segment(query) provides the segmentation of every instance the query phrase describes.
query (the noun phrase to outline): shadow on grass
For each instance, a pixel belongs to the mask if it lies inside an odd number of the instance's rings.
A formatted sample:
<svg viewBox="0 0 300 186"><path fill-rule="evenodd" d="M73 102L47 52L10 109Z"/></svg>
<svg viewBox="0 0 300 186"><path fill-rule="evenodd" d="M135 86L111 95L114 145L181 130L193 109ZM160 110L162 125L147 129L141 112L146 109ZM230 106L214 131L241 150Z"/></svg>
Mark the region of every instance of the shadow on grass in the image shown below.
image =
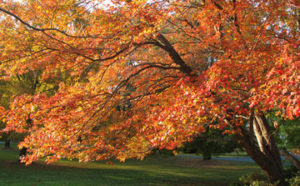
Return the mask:
<svg viewBox="0 0 300 186"><path fill-rule="evenodd" d="M113 165L109 165L104 162L93 162L85 164L72 161L60 161L53 165L47 165L41 162L37 162L29 166L25 166L18 163L16 159L9 158L8 160L0 156L0 185L86 185L227 185L237 179L241 176L259 170L255 165L231 163L227 162L218 162L206 163L197 167L191 167L190 164L197 164L202 163L198 160L194 160L181 158L159 159L149 159L144 161L130 160L125 163L121 163L117 162Z"/></svg>

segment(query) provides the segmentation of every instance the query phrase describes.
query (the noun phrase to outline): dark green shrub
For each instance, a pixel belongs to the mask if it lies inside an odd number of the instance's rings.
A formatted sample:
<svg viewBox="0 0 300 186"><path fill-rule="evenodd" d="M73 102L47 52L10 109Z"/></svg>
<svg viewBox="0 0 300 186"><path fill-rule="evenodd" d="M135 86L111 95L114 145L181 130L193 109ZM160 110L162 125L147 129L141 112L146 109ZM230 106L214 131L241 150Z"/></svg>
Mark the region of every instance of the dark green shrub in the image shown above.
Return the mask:
<svg viewBox="0 0 300 186"><path fill-rule="evenodd" d="M238 181L231 183L230 186L274 186L278 185L276 183L274 184L269 183L266 176L262 174L256 173L249 175L240 177ZM300 171L296 172L293 167L289 168L290 169L285 170L285 174L289 176L289 177L286 178L286 180L289 184L291 186L300 186Z"/></svg>

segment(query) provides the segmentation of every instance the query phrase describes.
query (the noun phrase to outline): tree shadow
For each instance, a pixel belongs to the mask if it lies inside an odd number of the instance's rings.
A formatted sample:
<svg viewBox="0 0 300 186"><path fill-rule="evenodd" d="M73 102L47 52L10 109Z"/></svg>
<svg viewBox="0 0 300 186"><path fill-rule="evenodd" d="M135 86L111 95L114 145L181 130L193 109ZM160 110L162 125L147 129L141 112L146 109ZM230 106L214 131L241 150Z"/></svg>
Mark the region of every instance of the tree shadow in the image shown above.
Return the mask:
<svg viewBox="0 0 300 186"><path fill-rule="evenodd" d="M78 163L73 163L77 166L73 166L72 163L60 165L59 164L49 165L40 162L36 162L29 166L25 166L14 161L10 160L0 160L0 185L227 185L233 180L226 179L226 175L222 175L222 172L211 172L203 170L178 167L165 167L157 165L157 166L133 164L125 165L120 164L112 165L107 165L104 163L91 163L92 167L78 167Z"/></svg>

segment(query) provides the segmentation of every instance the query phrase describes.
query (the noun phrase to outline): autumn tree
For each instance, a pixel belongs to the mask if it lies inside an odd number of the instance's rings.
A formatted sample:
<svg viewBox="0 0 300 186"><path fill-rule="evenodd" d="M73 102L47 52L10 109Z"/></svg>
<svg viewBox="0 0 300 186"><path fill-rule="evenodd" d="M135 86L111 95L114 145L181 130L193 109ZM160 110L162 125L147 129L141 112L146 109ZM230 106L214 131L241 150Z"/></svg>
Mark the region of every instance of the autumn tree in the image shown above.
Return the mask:
<svg viewBox="0 0 300 186"><path fill-rule="evenodd" d="M279 181L281 185L285 185L282 165L278 149L274 140L271 125L264 114L270 111L276 111L277 116L291 119L299 117L299 3L293 0L244 0L172 0L168 1L154 0L111 1L91 0L54 0L40 1L30 0L19 2L0 0L1 19L0 40L0 68L4 79L8 80L13 76L37 69L43 69L41 81L56 79L61 73L68 73L72 78L72 83L61 82L55 94L49 95L42 92L17 97L11 102L9 110L2 109L7 131L11 130L30 133L19 147L27 147L30 153L22 160L29 163L43 157L49 162L62 158L77 158L82 161L116 158L123 161L127 158L142 158L154 148L162 148L173 149L204 131L204 125L223 130L229 128L226 132L234 134L238 137L238 141L249 155L267 174L272 183ZM30 114L33 126L27 127L26 117ZM117 109L119 105L131 104L128 109ZM133 91L128 91L128 85L134 87Z"/></svg>

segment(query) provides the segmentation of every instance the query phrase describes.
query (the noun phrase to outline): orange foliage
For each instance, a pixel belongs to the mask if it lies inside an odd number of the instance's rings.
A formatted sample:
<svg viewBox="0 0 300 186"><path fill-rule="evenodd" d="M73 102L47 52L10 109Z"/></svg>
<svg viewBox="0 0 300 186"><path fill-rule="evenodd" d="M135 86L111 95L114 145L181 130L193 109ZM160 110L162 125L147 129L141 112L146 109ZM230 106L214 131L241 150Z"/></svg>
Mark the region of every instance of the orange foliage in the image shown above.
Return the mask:
<svg viewBox="0 0 300 186"><path fill-rule="evenodd" d="M299 99L300 66L299 59L299 10L292 1L286 0L273 1L263 0L246 1L236 0L217 1L213 0L202 1L176 0L169 1L153 0L112 1L104 6L104 1L53 0L41 1L28 0L20 2L0 1L0 67L2 79L8 80L13 76L37 69L44 71L40 82L60 76L64 72L73 79L69 84L59 83L59 90L49 97L44 92L16 97L7 111L1 110L7 124L6 131L28 132L28 136L20 145L28 148L29 154L24 160L29 163L43 157L47 157L46 161L51 162L61 158L77 158L81 161L99 160L115 157L123 161L127 158L142 158L154 148L162 148L173 149L197 134L203 132L206 125L222 129L227 128L230 133L238 133L250 114L251 109L266 111L275 109L283 117L292 119L300 116ZM29 117L32 121L31 126L26 121ZM232 125L225 121L230 117Z"/></svg>

